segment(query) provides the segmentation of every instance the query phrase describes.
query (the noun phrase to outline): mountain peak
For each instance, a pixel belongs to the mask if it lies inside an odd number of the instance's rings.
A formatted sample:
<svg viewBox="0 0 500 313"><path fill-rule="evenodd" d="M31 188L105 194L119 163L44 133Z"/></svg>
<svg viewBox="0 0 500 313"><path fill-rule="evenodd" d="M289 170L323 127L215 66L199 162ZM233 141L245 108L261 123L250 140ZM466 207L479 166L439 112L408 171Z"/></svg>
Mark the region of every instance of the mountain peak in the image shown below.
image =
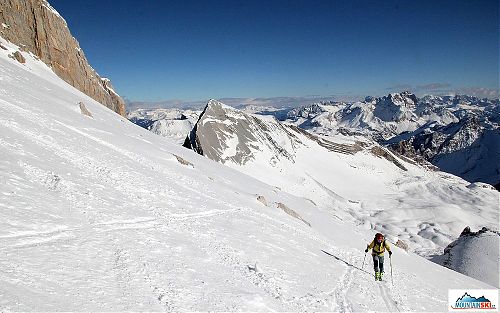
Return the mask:
<svg viewBox="0 0 500 313"><path fill-rule="evenodd" d="M219 101L214 99L210 99L207 103L206 108L211 107L220 108L226 110L234 110L234 108L227 105Z"/></svg>
<svg viewBox="0 0 500 313"><path fill-rule="evenodd" d="M404 92L396 93L392 93L387 96L382 98L383 99L385 98L390 100L394 105L400 105L410 107L410 106L414 106L418 103L418 99L415 94L412 93L408 91L402 91Z"/></svg>

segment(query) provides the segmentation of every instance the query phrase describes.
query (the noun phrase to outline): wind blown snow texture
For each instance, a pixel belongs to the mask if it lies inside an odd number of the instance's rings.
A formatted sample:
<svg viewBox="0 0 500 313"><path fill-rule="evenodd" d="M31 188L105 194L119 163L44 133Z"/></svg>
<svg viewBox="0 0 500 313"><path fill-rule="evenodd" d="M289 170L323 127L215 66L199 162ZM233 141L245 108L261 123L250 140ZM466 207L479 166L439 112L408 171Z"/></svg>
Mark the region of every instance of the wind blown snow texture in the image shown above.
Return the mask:
<svg viewBox="0 0 500 313"><path fill-rule="evenodd" d="M330 214L300 197L293 196L193 153L131 123L60 80L46 66L27 55L27 63L22 65L6 56L17 48L2 41L9 50L0 52L0 310L31 311L176 311L184 310L253 311L441 311L446 309L448 288L488 288L486 284L447 269L410 253L394 248L394 285L372 281L369 261L361 271L364 247L374 233L334 219ZM309 222L310 226L278 209L276 202L285 204ZM94 118L80 113L79 102L83 102ZM265 196L269 207L256 200L258 195ZM189 162L192 166L181 164L179 158Z"/></svg>

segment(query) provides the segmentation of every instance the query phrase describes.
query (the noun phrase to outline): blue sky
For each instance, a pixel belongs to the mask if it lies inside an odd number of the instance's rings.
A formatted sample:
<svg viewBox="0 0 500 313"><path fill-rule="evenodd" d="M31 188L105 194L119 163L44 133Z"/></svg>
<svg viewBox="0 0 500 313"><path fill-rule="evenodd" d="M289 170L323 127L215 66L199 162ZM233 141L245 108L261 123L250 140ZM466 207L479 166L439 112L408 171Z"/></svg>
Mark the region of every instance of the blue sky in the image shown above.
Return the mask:
<svg viewBox="0 0 500 313"><path fill-rule="evenodd" d="M498 89L499 61L499 1L264 1L252 0L214 1L210 0L148 1L82 1L48 0L66 20L72 33L78 40L92 66L103 76L110 77L118 93L130 100L159 101L170 99L193 100L229 97L283 97L346 95L380 95L409 88L418 93L443 93L455 91L495 93Z"/></svg>

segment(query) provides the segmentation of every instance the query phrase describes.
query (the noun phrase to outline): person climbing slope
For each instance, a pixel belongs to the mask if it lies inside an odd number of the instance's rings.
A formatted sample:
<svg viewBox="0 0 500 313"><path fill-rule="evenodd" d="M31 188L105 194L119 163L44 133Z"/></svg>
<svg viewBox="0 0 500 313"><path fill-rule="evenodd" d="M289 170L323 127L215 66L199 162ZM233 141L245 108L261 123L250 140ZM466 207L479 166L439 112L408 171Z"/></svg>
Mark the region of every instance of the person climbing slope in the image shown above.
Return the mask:
<svg viewBox="0 0 500 313"><path fill-rule="evenodd" d="M375 274L375 280L381 280L384 272L384 253L387 248L388 253L390 258L392 254L389 244L386 241L384 237L381 233L377 233L374 239L371 243L367 245L365 252L366 253L371 249L373 249L372 254L374 266Z"/></svg>

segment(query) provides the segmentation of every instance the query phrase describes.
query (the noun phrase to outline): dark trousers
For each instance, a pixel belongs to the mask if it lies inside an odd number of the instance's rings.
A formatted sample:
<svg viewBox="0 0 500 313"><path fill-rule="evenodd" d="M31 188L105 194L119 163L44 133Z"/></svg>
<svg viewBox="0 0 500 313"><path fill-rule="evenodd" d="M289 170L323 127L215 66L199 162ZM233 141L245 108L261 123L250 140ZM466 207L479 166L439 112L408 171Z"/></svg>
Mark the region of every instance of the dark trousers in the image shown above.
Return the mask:
<svg viewBox="0 0 500 313"><path fill-rule="evenodd" d="M373 255L373 259L374 267L375 272L384 272L384 257L382 254L381 256L377 255Z"/></svg>

